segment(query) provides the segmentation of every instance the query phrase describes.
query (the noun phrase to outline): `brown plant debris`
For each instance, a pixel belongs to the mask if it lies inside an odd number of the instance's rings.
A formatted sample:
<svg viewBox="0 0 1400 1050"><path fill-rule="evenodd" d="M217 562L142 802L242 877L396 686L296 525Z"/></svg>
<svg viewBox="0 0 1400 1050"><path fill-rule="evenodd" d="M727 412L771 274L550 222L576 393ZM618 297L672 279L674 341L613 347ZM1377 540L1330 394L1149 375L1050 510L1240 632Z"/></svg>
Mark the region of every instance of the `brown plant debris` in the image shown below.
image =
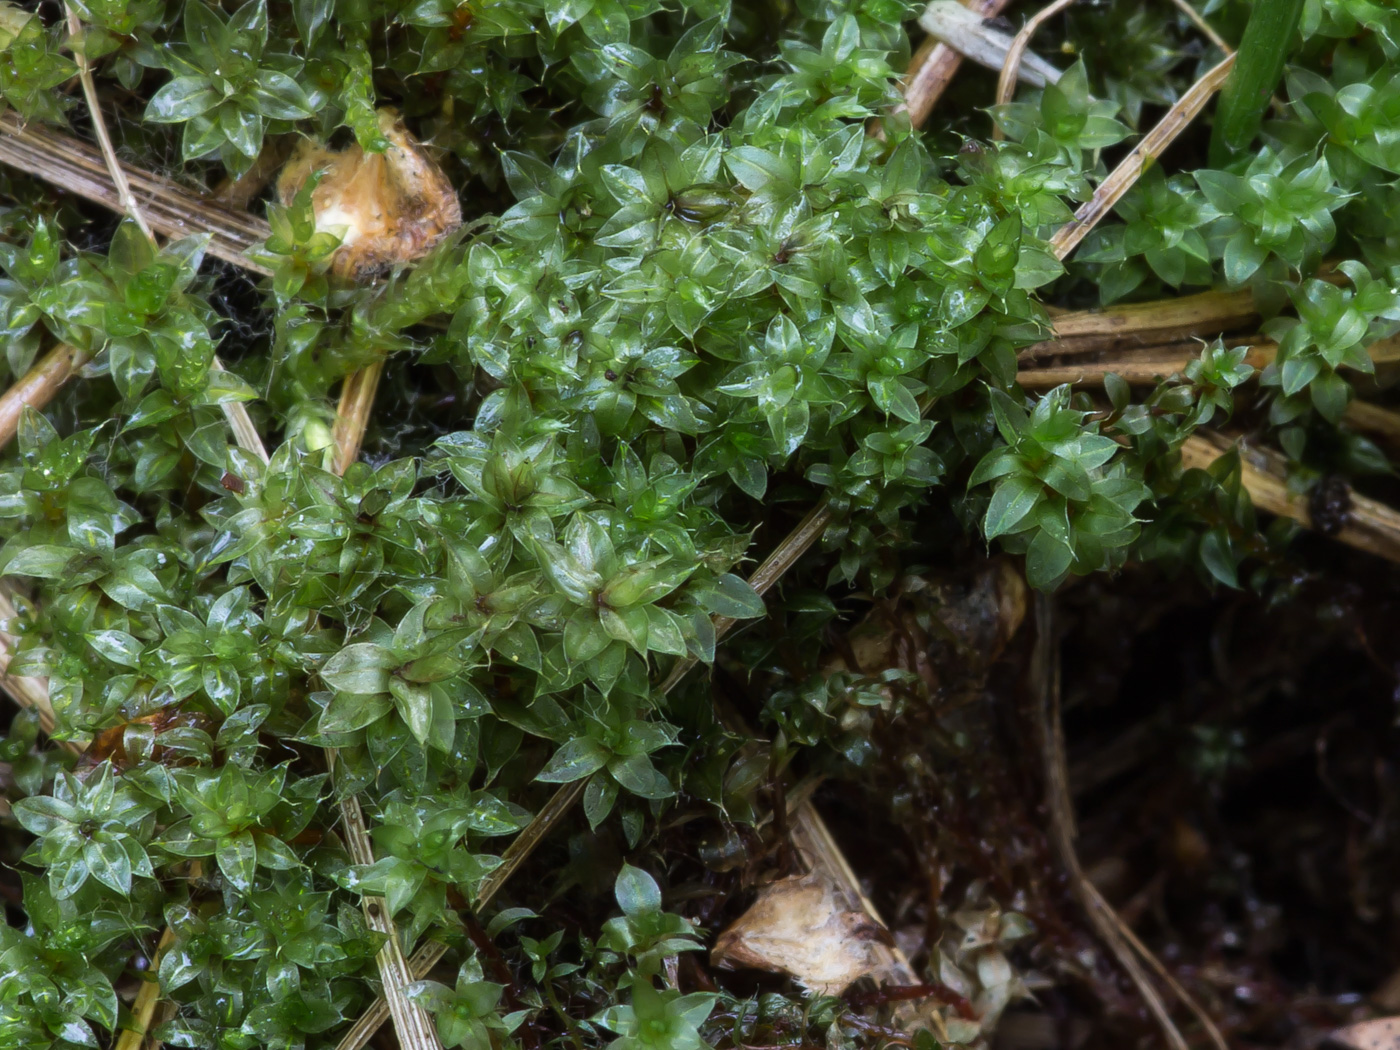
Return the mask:
<svg viewBox="0 0 1400 1050"><path fill-rule="evenodd" d="M919 17L919 25L934 38L945 43L967 58L986 68L1000 71L1014 37L997 28L994 21L986 19L956 0L932 0ZM1063 72L1036 54L1029 52L1023 57L1017 72L1020 81L1038 88L1058 82Z"/></svg>
<svg viewBox="0 0 1400 1050"><path fill-rule="evenodd" d="M1366 1021L1351 1025L1332 1033L1329 1042L1352 1050L1400 1050L1400 1018L1389 1017Z"/></svg>
<svg viewBox="0 0 1400 1050"><path fill-rule="evenodd" d="M868 916L858 901L851 901L825 870L818 868L809 874L781 879L764 887L751 908L719 936L711 957L714 964L725 969L752 968L789 975L810 991L824 995L839 995L857 980L880 970L888 956L880 950L885 931Z"/></svg>
<svg viewBox="0 0 1400 1050"><path fill-rule="evenodd" d="M406 130L397 111L387 107L379 110L379 128L390 145L381 153L366 153L358 144L337 153L314 141L303 142L280 174L276 188L279 201L288 206L313 174L322 173L312 193L312 205L318 231L337 233L342 239L331 266L333 274L354 280L370 280L397 265L418 260L462 223L461 208L454 187L416 139Z"/></svg>
<svg viewBox="0 0 1400 1050"><path fill-rule="evenodd" d="M959 52L937 38L929 36L912 58L903 86L903 100L894 109L895 114L906 113L913 127L918 128L925 122L961 65L963 57ZM994 19L1007 6L1008 0L966 0L965 6L981 19Z"/></svg>
<svg viewBox="0 0 1400 1050"><path fill-rule="evenodd" d="M208 254L255 273L271 275L272 268L243 254L268 237L270 230L263 219L218 204L165 177L122 163L121 169L154 233L173 238L209 232ZM0 164L32 176L124 215L125 208L101 152L83 140L37 123L26 124L13 110L0 113Z"/></svg>

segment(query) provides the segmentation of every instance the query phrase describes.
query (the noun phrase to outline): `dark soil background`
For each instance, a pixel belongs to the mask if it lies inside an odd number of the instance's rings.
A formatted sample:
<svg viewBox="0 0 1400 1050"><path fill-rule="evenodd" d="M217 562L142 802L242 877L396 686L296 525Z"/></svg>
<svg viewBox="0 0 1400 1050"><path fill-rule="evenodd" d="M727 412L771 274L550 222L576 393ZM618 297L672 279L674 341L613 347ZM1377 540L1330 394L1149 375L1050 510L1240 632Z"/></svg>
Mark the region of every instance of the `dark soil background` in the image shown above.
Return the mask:
<svg viewBox="0 0 1400 1050"><path fill-rule="evenodd" d="M1400 1012L1400 774L1395 761L1400 680L1400 570L1313 535L1294 544L1285 571L1261 593L1209 591L1195 580L1142 567L1069 585L1054 601L1061 649L1065 736L1083 869L1128 924L1214 1017L1232 1047L1315 1048L1348 1022ZM907 720L885 738L885 771L858 793L830 784L817 799L850 856L864 859L876 901L895 926L923 922L979 879L993 898L1032 917L1039 935L1016 959L1035 996L1012 1009L998 1031L997 1046L1012 1048L1160 1046L1160 1033L1128 979L1088 926L1048 842L1036 700L1027 680L1036 619L1030 614L999 658L973 678L986 686L977 700L925 719L925 733L910 732ZM988 568L974 563L942 576L977 606L975 579ZM935 643L932 656L951 678L970 671ZM1205 1041L1179 1006L1174 1017L1193 1046ZM930 756L922 777L910 777L907 756L918 750ZM961 746L935 730L955 727L976 743Z"/></svg>

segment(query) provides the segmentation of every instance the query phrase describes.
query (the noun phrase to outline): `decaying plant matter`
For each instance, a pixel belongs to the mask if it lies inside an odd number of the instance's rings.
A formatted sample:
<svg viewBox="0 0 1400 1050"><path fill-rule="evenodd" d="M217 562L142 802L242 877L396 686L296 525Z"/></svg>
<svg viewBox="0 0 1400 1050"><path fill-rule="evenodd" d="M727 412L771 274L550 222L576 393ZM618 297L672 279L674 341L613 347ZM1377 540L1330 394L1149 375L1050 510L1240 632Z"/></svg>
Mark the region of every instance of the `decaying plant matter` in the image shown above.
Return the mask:
<svg viewBox="0 0 1400 1050"><path fill-rule="evenodd" d="M418 261L461 224L461 208L454 188L405 127L398 112L385 107L378 113L378 131L387 144L381 151L368 153L357 144L337 153L311 142L301 144L278 177L276 191L281 204L290 207L312 176L319 176L310 194L317 232L330 232L340 239L330 268L334 274L358 281L382 275L394 266Z"/></svg>
<svg viewBox="0 0 1400 1050"><path fill-rule="evenodd" d="M860 909L858 902L844 900L840 890L819 873L788 877L763 887L751 909L718 937L711 958L722 968L750 967L789 975L812 993L840 996L854 981L878 972L879 962L872 950L883 931Z"/></svg>

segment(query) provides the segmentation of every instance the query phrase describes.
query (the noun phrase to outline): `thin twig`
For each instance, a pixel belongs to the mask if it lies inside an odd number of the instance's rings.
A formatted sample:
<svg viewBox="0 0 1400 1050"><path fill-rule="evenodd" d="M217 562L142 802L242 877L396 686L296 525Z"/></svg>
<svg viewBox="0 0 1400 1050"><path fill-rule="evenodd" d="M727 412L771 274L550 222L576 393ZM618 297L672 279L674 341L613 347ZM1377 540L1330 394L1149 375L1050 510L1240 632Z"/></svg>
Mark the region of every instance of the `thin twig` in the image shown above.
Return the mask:
<svg viewBox="0 0 1400 1050"><path fill-rule="evenodd" d="M384 360L380 359L354 372L343 381L339 403L333 429L333 439L335 451L334 472L341 476L358 457L384 366Z"/></svg>
<svg viewBox="0 0 1400 1050"><path fill-rule="evenodd" d="M1098 907L1107 913L1124 939L1140 958L1169 989L1172 993L1195 1017L1205 1031L1215 1050L1230 1050L1223 1034L1213 1019L1196 998L1171 973L1156 954L1149 949L1128 924L1124 922L1092 882L1087 882L1087 890ZM1061 740L1061 759L1063 762L1063 744Z"/></svg>
<svg viewBox="0 0 1400 1050"><path fill-rule="evenodd" d="M1193 120L1223 83L1235 62L1235 54L1229 54L1188 89L1159 122L1096 189L1092 197L1076 213L1072 220L1054 234L1050 243L1057 259L1063 260L1113 207L1145 171Z"/></svg>
<svg viewBox="0 0 1400 1050"><path fill-rule="evenodd" d="M1181 450L1183 468L1205 468L1234 447L1239 449L1242 484L1256 507L1272 514L1287 517L1309 528L1313 527L1308 495L1291 491L1287 483L1288 474L1286 462L1280 453L1207 431L1188 438ZM1349 491L1349 507L1343 526L1333 537L1349 546L1400 564L1400 513L1383 503Z"/></svg>
<svg viewBox="0 0 1400 1050"><path fill-rule="evenodd" d="M1120 939L1166 983L1176 998L1192 1012L1217 1050L1229 1050L1223 1034L1205 1009L1177 980L1108 903L1096 886L1083 875L1074 845L1077 835L1064 746L1061 707L1059 652L1054 633L1052 596L1042 594L1037 596L1037 615L1040 625L1037 648L1044 642L1051 647L1047 665L1037 652L1037 665L1048 669L1049 698L1051 702L1050 721L1042 726L1042 740L1046 748L1046 772L1053 837L1071 860L1072 874L1079 884L1087 908L1102 918L1113 939ZM1047 712L1042 701L1042 717Z"/></svg>
<svg viewBox="0 0 1400 1050"><path fill-rule="evenodd" d="M1166 1006L1122 934L1123 923L1084 875L1074 844L1074 817L1066 770L1060 716L1060 680L1058 645L1054 636L1053 599L1044 593L1037 593L1036 604L1038 633L1034 668L1040 680L1037 685L1040 701L1039 718L1050 838L1069 876L1071 891L1079 901L1090 923L1130 977L1173 1050L1189 1050L1188 1044L1171 1018Z"/></svg>
<svg viewBox="0 0 1400 1050"><path fill-rule="evenodd" d="M962 64L964 56L947 44L930 36L925 39L913 56L904 80L902 101L893 109L895 114L907 112L912 126L918 129L926 121L941 96ZM963 0L964 6L983 19L996 17L1009 4L1009 0Z"/></svg>
<svg viewBox="0 0 1400 1050"><path fill-rule="evenodd" d="M86 40L80 40L83 25L66 2L64 6L70 37L70 45L79 69L79 77L103 158L124 212L133 219L148 240L154 240L154 235L135 199L122 168L116 156L100 106L89 60L86 55Z"/></svg>
<svg viewBox="0 0 1400 1050"><path fill-rule="evenodd" d="M1034 34L1044 22L1072 4L1075 0L1055 0L1051 4L1029 19L1012 41L999 77L996 98L997 105L1009 103L1013 98L1022 57ZM999 123L993 126L993 140L1000 140L1005 136Z"/></svg>

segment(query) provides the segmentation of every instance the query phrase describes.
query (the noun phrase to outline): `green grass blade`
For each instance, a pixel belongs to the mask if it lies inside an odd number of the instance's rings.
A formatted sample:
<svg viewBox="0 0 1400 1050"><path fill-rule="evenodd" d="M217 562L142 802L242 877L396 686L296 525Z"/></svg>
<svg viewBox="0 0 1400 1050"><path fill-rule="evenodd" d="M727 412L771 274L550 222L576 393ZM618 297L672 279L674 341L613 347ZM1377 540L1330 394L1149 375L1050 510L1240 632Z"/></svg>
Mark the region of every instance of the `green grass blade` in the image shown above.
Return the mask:
<svg viewBox="0 0 1400 1050"><path fill-rule="evenodd" d="M1236 64L1221 93L1210 148L1210 164L1215 167L1224 166L1235 152L1246 147L1258 131L1263 113L1279 80L1301 15L1304 0L1256 0L1241 41Z"/></svg>

